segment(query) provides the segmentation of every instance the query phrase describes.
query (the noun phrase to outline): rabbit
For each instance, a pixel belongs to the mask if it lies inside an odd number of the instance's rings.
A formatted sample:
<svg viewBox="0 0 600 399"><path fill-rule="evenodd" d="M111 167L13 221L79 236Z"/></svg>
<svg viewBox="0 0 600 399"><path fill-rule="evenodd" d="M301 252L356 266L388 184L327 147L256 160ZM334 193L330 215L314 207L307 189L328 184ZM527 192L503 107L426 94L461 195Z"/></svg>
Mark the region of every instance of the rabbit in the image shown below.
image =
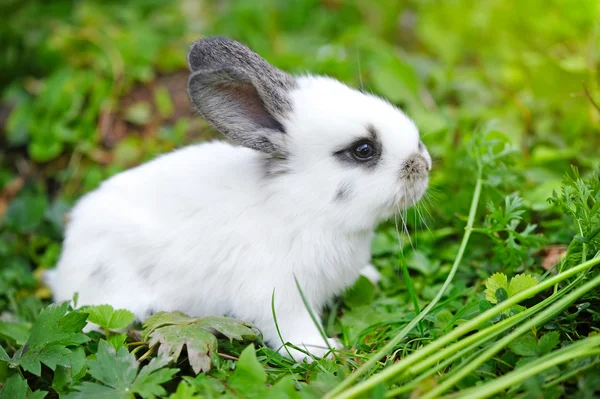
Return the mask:
<svg viewBox="0 0 600 399"><path fill-rule="evenodd" d="M230 140L199 143L176 150L107 179L95 190L83 196L72 209L57 267L46 276L56 302L70 300L77 291L79 305L107 304L132 311L140 322L157 311L180 311L193 316L227 315L250 322L260 330L266 344L299 362L330 355L330 348L343 348L335 337L325 342L302 300L297 281L311 309L319 317L324 306L358 279L361 272L375 282L380 277L370 263L370 246L376 225L419 200L428 186L431 158L414 123L400 109L375 95L363 93L327 76L293 76L275 68L244 44L226 38L212 37L195 41L188 50L189 96L195 111ZM271 309L272 295L277 326Z"/></svg>

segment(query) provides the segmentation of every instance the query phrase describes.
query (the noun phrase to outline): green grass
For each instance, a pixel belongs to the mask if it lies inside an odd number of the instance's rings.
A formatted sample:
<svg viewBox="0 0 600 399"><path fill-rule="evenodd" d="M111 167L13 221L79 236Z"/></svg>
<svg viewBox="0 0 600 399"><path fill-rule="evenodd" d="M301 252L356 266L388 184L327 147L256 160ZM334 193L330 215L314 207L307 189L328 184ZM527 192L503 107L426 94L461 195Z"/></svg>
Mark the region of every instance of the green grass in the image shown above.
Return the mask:
<svg viewBox="0 0 600 399"><path fill-rule="evenodd" d="M4 20L0 30L0 243L0 398L53 397L129 397L385 398L389 397L458 398L591 398L600 395L600 268L600 86L600 8L595 0L534 0L518 3L500 1L395 1L331 0L194 2L190 1L8 1L0 7ZM373 243L373 262L384 277L376 287L364 278L334 301L323 317L324 335L338 337L346 347L330 358L299 365L261 344L260 334L243 322L225 318L193 318L179 314L160 314L125 333L118 331L133 320L130 312L107 307L73 308L50 305L49 292L40 281L41 271L55 266L64 229L64 216L75 200L112 175L179 146L214 137L216 133L191 113L185 92L187 44L206 35L224 35L245 42L272 63L289 72L326 74L389 99L414 119L434 159L430 190L418 206L379 227ZM99 324L104 332L81 333L86 318Z"/></svg>

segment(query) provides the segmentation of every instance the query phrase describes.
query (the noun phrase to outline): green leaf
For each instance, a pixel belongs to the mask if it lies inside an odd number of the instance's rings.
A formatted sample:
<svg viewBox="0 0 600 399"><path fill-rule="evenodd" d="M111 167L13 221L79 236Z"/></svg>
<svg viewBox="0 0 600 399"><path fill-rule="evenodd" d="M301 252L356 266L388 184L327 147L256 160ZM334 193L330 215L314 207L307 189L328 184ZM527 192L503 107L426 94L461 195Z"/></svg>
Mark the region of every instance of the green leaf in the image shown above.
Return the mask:
<svg viewBox="0 0 600 399"><path fill-rule="evenodd" d="M19 365L25 370L39 376L41 375L41 362L54 371L57 365L70 366L69 356L73 353L67 346L78 346L90 340L87 336L80 332L86 324L87 314L77 311L67 312L70 303L66 302L60 305L52 304L41 311L36 322L32 325L31 333L25 345L16 352L11 361L12 365Z"/></svg>
<svg viewBox="0 0 600 399"><path fill-rule="evenodd" d="M4 216L4 224L22 233L29 232L37 228L43 220L48 204L47 198L44 194L40 193L25 192L10 203Z"/></svg>
<svg viewBox="0 0 600 399"><path fill-rule="evenodd" d="M178 359L184 346L186 346L188 356L188 360L195 373L205 372L210 370L212 361L212 356L217 354L217 340L215 336L202 328L192 324L188 325L175 325L162 327L153 332L150 336L149 346L160 345L158 353L162 355L172 356L174 359Z"/></svg>
<svg viewBox="0 0 600 399"><path fill-rule="evenodd" d="M500 287L502 288L498 288L495 293L495 296L498 302L502 302L508 299L508 295L507 291L504 288Z"/></svg>
<svg viewBox="0 0 600 399"><path fill-rule="evenodd" d="M214 329L231 340L256 340L256 333L250 328L251 326L247 323L237 319L229 317L217 316L209 316L197 320L194 324L197 326L207 329Z"/></svg>
<svg viewBox="0 0 600 399"><path fill-rule="evenodd" d="M237 392L249 392L254 391L256 386L259 386L265 389L266 375L264 368L257 359L255 349L253 344L250 344L243 350L237 363L235 371L228 380L228 385Z"/></svg>
<svg viewBox="0 0 600 399"><path fill-rule="evenodd" d="M122 347L117 352L106 340L100 340L95 360L89 360L88 363L89 368L88 373L94 378L115 389L129 387L135 378L137 370L137 362L134 356L130 354L126 348Z"/></svg>
<svg viewBox="0 0 600 399"><path fill-rule="evenodd" d="M496 296L496 293L499 288L504 288L507 292L508 288L508 280L506 275L502 273L495 273L486 280L485 284L486 288L485 292L486 298L490 303L495 304L499 302Z"/></svg>
<svg viewBox="0 0 600 399"><path fill-rule="evenodd" d="M560 338L560 333L556 331L552 331L545 334L540 338L538 343L539 351L540 355L544 355L548 353L558 345Z"/></svg>
<svg viewBox="0 0 600 399"><path fill-rule="evenodd" d="M535 277L528 275L520 274L513 277L510 282L508 289L508 296L511 297L519 293L520 292L532 287L536 285L538 281Z"/></svg>
<svg viewBox="0 0 600 399"><path fill-rule="evenodd" d="M97 305L95 306L89 306L85 308L85 312L89 312L88 321L96 324L105 329L114 330L125 328L135 320L134 314L128 310L122 309L115 310L111 305Z"/></svg>
<svg viewBox="0 0 600 399"><path fill-rule="evenodd" d="M61 398L68 399L131 399L132 397L129 392L118 391L112 388L107 386L86 381L75 387L77 391L61 396Z"/></svg>
<svg viewBox="0 0 600 399"><path fill-rule="evenodd" d="M131 398L133 392L144 398L162 397L167 393L160 385L169 380L179 370L163 368L170 362L171 358L163 357L155 358L147 365L142 368L138 374L138 363L133 354L129 353L126 347L121 347L117 352L106 340L100 340L95 360L88 360L89 374L100 383L84 382L74 388L78 391L64 396L68 398Z"/></svg>
<svg viewBox="0 0 600 399"><path fill-rule="evenodd" d="M526 335L518 338L513 341L509 344L509 349L514 353L520 356L537 356L539 352L538 351L538 344L536 338L531 333Z"/></svg>
<svg viewBox="0 0 600 399"><path fill-rule="evenodd" d="M117 350L122 347L126 345L127 334L125 333L121 333L123 334L115 334L111 335L107 338L107 342L108 342Z"/></svg>
<svg viewBox="0 0 600 399"><path fill-rule="evenodd" d="M80 379L84 377L86 373L86 358L84 349L81 347L72 350L69 360L71 365L67 366L58 366L55 371L52 386L56 391L61 392L67 390L67 387L70 387L77 383Z"/></svg>
<svg viewBox="0 0 600 399"><path fill-rule="evenodd" d="M290 399L299 399L302 397L300 392L296 388L296 384L292 376L288 375L280 379L272 388L268 390L268 394L264 398L281 399L285 398Z"/></svg>
<svg viewBox="0 0 600 399"><path fill-rule="evenodd" d="M26 380L23 379L20 374L16 373L9 377L6 381L0 393L0 399L25 399L29 390Z"/></svg>
<svg viewBox="0 0 600 399"><path fill-rule="evenodd" d="M189 384L185 381L181 381L177 387L177 390L169 396L169 399L199 399L203 397L196 393L196 389Z"/></svg>
<svg viewBox="0 0 600 399"><path fill-rule="evenodd" d="M14 341L15 345L21 346L25 344L29 336L31 329L31 324L29 323L5 322L7 321L0 320L0 337Z"/></svg>
<svg viewBox="0 0 600 399"><path fill-rule="evenodd" d="M161 327L170 325L189 324L193 323L196 319L188 316L181 312L175 311L173 312L158 312L147 318L144 322L143 334L142 336L144 340L148 340L148 339L152 332Z"/></svg>
<svg viewBox="0 0 600 399"><path fill-rule="evenodd" d="M10 358L7 353L2 346L1 344L0 347L0 360L7 362L11 361L10 360Z"/></svg>
<svg viewBox="0 0 600 399"><path fill-rule="evenodd" d="M266 387L267 376L263 366L257 359L254 345L251 344L243 350L237 363L234 371L227 382L227 386L236 392L243 392L245 398L276 399L285 398L292 399L301 398L300 393L296 390L296 386L292 376L286 376L278 381L270 388Z"/></svg>
<svg viewBox="0 0 600 399"><path fill-rule="evenodd" d="M209 371L212 364L218 360L216 356L218 342L212 331L215 331L222 334L231 340L256 340L256 334L247 323L233 318L215 316L200 318L192 318L180 312L159 312L148 318L144 324L143 339L149 341L149 346L160 345L159 353L178 359L184 346L187 350L189 362L193 370L197 373Z"/></svg>
<svg viewBox="0 0 600 399"><path fill-rule="evenodd" d="M43 391L37 390L36 391L31 393L32 394L28 396L28 399L43 399L47 396L48 392L47 391Z"/></svg>
<svg viewBox="0 0 600 399"><path fill-rule="evenodd" d="M178 369L164 368L173 358L159 356L159 357L152 359L149 364L143 367L136 378L132 387L132 390L144 398L164 397L167 393L161 384L170 381L173 376L178 372Z"/></svg>

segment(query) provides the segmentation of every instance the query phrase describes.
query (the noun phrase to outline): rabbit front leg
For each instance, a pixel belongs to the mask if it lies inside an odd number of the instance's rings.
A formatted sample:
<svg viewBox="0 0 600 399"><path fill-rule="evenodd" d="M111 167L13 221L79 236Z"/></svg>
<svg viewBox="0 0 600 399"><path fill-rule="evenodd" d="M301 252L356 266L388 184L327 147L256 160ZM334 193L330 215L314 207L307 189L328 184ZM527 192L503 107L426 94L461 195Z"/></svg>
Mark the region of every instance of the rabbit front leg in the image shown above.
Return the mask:
<svg viewBox="0 0 600 399"><path fill-rule="evenodd" d="M362 270L361 268L360 274L365 277L369 280L375 285L377 285L381 279L382 277L381 273L371 264L367 264Z"/></svg>

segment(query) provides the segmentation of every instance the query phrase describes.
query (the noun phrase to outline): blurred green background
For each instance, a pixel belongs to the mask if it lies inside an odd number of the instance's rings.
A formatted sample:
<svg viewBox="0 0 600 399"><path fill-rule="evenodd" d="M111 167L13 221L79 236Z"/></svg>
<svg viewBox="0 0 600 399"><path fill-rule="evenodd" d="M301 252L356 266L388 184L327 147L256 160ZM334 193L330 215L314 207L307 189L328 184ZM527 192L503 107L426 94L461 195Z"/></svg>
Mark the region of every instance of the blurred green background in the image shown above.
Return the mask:
<svg viewBox="0 0 600 399"><path fill-rule="evenodd" d="M513 182L534 212L537 221L552 220L546 200L572 163L587 172L600 166L600 107L599 75L600 71L600 3L596 0L530 0L517 2L503 0L403 1L389 0L195 1L187 0L73 1L3 0L1 7L0 54L0 310L32 319L49 294L36 278L38 270L53 267L59 254L65 213L81 194L93 189L106 177L177 147L215 136L214 132L191 112L186 93L186 54L188 45L202 36L222 35L243 41L275 65L290 72L326 74L389 99L415 120L435 160L431 183L436 192L429 222L439 227L456 224L456 217L466 214L473 183L463 167L465 141L483 132L492 132L520 148ZM555 240L560 241L560 229L555 229Z"/></svg>

